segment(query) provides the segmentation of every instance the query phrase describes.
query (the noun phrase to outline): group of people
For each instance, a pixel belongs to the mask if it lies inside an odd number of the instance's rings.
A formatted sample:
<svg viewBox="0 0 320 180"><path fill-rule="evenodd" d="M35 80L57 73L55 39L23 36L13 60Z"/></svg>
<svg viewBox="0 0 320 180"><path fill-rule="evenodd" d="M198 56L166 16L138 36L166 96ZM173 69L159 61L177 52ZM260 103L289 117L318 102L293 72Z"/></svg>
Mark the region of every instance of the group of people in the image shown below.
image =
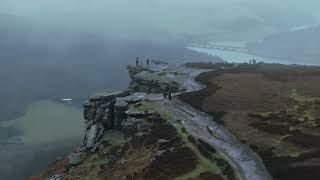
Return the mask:
<svg viewBox="0 0 320 180"><path fill-rule="evenodd" d="M173 96L171 95L173 94L166 91L161 94L163 94L163 98L165 99L169 99L167 100L171 101ZM136 57L136 66L140 66L144 65L141 63L143 62L139 60L139 57ZM148 67L150 64L150 60L148 59L146 61ZM159 82L157 81L153 81L152 79L152 84L156 84ZM149 92L151 92L151 90L149 87Z"/></svg>
<svg viewBox="0 0 320 180"><path fill-rule="evenodd" d="M168 99L170 102L172 99L172 93L164 92L163 91L163 95L164 99Z"/></svg>
<svg viewBox="0 0 320 180"><path fill-rule="evenodd" d="M257 64L257 61L254 59L250 60L249 59L249 64Z"/></svg>
<svg viewBox="0 0 320 180"><path fill-rule="evenodd" d="M139 65L139 57L137 57L136 60L136 66L140 66L138 65L142 66L142 62L141 60ZM147 62L147 66L149 66L150 62L150 60L148 59L145 61Z"/></svg>

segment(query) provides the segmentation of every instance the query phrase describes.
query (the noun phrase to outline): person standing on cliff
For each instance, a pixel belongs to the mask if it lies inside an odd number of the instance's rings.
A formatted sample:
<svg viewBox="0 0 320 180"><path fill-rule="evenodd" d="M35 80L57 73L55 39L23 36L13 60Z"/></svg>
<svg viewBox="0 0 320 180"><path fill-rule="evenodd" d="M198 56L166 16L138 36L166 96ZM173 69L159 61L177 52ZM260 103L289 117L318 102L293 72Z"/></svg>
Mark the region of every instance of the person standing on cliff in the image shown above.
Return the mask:
<svg viewBox="0 0 320 180"><path fill-rule="evenodd" d="M139 59L140 58L136 57L136 66L140 65L139 64Z"/></svg>
<svg viewBox="0 0 320 180"><path fill-rule="evenodd" d="M148 60L147 58L147 66L149 66L150 62L149 58Z"/></svg>
<svg viewBox="0 0 320 180"><path fill-rule="evenodd" d="M167 93L165 92L161 93L163 94L163 98L166 99L167 97Z"/></svg>
<svg viewBox="0 0 320 180"><path fill-rule="evenodd" d="M172 99L172 93L169 93L168 96L169 101L173 100Z"/></svg>

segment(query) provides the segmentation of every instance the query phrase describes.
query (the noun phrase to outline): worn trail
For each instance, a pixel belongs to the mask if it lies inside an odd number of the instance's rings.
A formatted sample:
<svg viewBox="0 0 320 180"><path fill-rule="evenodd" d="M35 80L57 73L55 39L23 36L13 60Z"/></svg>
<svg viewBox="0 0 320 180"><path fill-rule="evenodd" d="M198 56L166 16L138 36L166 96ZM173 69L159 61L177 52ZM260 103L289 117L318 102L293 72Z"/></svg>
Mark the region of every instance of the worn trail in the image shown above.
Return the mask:
<svg viewBox="0 0 320 180"><path fill-rule="evenodd" d="M233 168L237 178L241 180L268 180L272 179L259 156L248 147L237 140L234 136L221 126L214 121L211 116L194 108L187 104L175 98L172 102L161 100L158 98L152 99L156 101L161 109L169 113L172 118L171 120L173 124L177 124L181 119L183 125L188 132L190 134L205 141L211 145L222 155L223 155ZM193 79L205 70L191 69L181 65L170 66L152 67L153 70L162 71L166 73L168 77L169 77L180 83L188 92L199 90L205 86L198 83Z"/></svg>

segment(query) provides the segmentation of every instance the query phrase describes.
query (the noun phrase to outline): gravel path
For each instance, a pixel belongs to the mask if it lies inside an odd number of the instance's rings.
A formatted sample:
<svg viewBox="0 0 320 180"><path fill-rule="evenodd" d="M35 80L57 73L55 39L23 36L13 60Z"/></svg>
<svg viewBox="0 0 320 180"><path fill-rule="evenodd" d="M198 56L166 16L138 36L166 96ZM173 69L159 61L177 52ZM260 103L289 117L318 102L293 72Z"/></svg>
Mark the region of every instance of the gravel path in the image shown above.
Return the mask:
<svg viewBox="0 0 320 180"><path fill-rule="evenodd" d="M240 180L270 180L272 179L265 167L260 157L248 147L240 142L230 133L223 127L214 121L211 116L196 109L185 103L180 101L175 97L171 103L165 100L160 100L158 95L154 100L158 103L160 108L170 114L172 118L171 120L173 124L177 123L177 120L182 120L182 123L188 133L197 138L200 138L211 145L227 160L234 170L236 177ZM195 77L206 70L195 69L187 68L183 65L175 64L176 65L158 66L152 66L151 68L156 71L161 71L166 73L168 77L169 77L180 83L188 92L195 91L202 89L204 86L198 83L194 79Z"/></svg>

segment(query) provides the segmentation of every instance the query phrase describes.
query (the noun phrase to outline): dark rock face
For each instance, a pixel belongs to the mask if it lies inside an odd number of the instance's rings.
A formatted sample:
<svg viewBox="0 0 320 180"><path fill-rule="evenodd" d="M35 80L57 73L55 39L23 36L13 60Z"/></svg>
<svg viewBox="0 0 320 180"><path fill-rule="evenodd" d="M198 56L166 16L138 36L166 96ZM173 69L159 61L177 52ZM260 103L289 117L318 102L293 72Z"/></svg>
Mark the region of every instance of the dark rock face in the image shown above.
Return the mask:
<svg viewBox="0 0 320 180"><path fill-rule="evenodd" d="M128 110L129 106L129 105L125 100L121 99L117 99L117 101L114 106L114 125L116 129L121 129L121 124L127 117L126 113L124 112Z"/></svg>
<svg viewBox="0 0 320 180"><path fill-rule="evenodd" d="M185 143L179 135L175 127L166 120L162 118L155 108L152 99L158 99L158 95L135 92L136 89L128 89L127 91L116 93L93 96L83 104L84 109L83 113L86 125L85 138L84 136L82 147L70 154L67 160L66 170L63 173L62 178L74 177L78 178L79 174L92 175L92 179L99 179L93 176L103 177L101 175L112 179L173 179L192 171L196 168L197 161L197 157L191 148L187 147ZM158 74L142 67L137 66L133 67L129 67L130 75L138 89L148 91L150 87L152 92L162 92L167 91L176 92L180 91L179 85L170 80L163 74ZM203 144L203 149L210 150L205 146L208 144ZM56 177L60 178L59 173ZM197 140L193 140L199 144Z"/></svg>
<svg viewBox="0 0 320 180"><path fill-rule="evenodd" d="M90 97L90 99L84 103L83 108L84 108L83 113L85 121L86 127L85 135L83 139L82 147L75 152L70 154L69 159L69 165L76 165L80 164L87 151L91 151L93 154L98 148L100 143L99 142L105 131L109 130L113 128L115 123L114 112L114 106L116 102L116 98L120 93L114 93L110 94L107 94L94 96Z"/></svg>
<svg viewBox="0 0 320 180"><path fill-rule="evenodd" d="M140 91L158 93L166 91L172 92L179 92L179 85L164 75L159 74L141 66L128 66L129 74L133 81L128 90L121 92L117 92L108 94L96 95L89 98L90 99L83 104L83 114L85 121L86 129L81 149L69 155L69 164L75 166L81 163L87 153L93 153L97 152L102 144L101 140L105 132L111 130L121 131L126 139L127 138L136 136L142 136L150 131L152 123L145 120L154 116L155 112L140 110L138 104L145 100L145 97L133 92ZM108 157L101 166L102 170L111 166L115 160L116 161L115 157ZM171 139L160 139L159 142L162 146L166 146L171 143ZM156 134L161 134L161 132L157 132Z"/></svg>
<svg viewBox="0 0 320 180"><path fill-rule="evenodd" d="M102 112L102 116L101 120L102 124L106 130L112 129L114 126L114 112L113 105L109 105L111 106L109 107Z"/></svg>
<svg viewBox="0 0 320 180"><path fill-rule="evenodd" d="M94 119L95 117L95 104L88 101L84 103L83 108L84 108L83 113L84 119L86 120L86 124L89 121Z"/></svg>
<svg viewBox="0 0 320 180"><path fill-rule="evenodd" d="M176 83L176 82L169 78L164 74L162 74L158 72L154 72L146 68L138 66L128 66L127 68L131 77L132 81L129 88L137 92L159 93L166 92L177 93L175 92L183 91L180 89L180 85Z"/></svg>
<svg viewBox="0 0 320 180"><path fill-rule="evenodd" d="M122 131L125 137L131 137L138 133L139 132L145 132L149 130L150 124L148 123L143 119L138 119L130 117L123 121L122 124ZM146 113L146 117L143 118L145 118L149 115L147 114Z"/></svg>
<svg viewBox="0 0 320 180"><path fill-rule="evenodd" d="M132 94L134 95L127 96L129 92L119 92L121 93L116 93L93 96L87 101L83 105L84 108L83 113L85 119L86 129L85 134L82 145L81 151L78 150L69 156L69 165L75 165L80 164L87 151L92 153L96 152L101 144L100 140L105 132L109 130L117 130L122 131L125 137L131 137L140 132L146 131L149 128L148 123L141 119L147 117L153 113L136 110L138 109L129 106L133 104L138 103L145 98Z"/></svg>
<svg viewBox="0 0 320 180"><path fill-rule="evenodd" d="M137 127L135 121L133 119L129 119L127 120L122 122L122 129L123 133L126 138L129 137L131 137L137 133Z"/></svg>
<svg viewBox="0 0 320 180"><path fill-rule="evenodd" d="M112 93L110 94L100 95L90 97L88 101L84 103L84 117L86 121L86 128L87 128L83 142L83 147L84 145L87 149L91 149L99 140L102 136L104 132L104 131L109 130L113 128L115 123L114 120L114 106L116 102L116 98L118 94Z"/></svg>
<svg viewBox="0 0 320 180"><path fill-rule="evenodd" d="M127 65L127 70L128 68L130 78L134 78L135 75L143 71L147 71L151 72L149 69L142 66L135 66L129 65L128 67Z"/></svg>
<svg viewBox="0 0 320 180"><path fill-rule="evenodd" d="M102 133L103 135L103 128L101 124L95 124L91 126L86 132L86 133L85 137L83 141L83 145L88 149L91 149L95 144L101 136Z"/></svg>
<svg viewBox="0 0 320 180"><path fill-rule="evenodd" d="M149 113L146 111L147 112L142 111L132 108L128 110L124 113L126 113L128 117L137 118L144 118L148 117Z"/></svg>

